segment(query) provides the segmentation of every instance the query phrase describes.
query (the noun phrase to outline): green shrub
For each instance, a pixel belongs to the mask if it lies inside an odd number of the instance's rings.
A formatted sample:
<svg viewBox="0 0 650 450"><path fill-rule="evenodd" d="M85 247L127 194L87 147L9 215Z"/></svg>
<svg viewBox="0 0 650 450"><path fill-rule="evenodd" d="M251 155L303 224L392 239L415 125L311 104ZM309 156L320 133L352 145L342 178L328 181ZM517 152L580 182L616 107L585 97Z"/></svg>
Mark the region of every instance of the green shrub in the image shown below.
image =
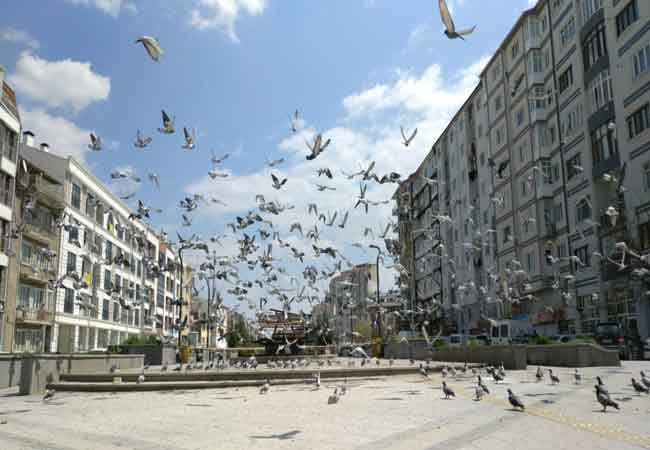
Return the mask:
<svg viewBox="0 0 650 450"><path fill-rule="evenodd" d="M533 336L529 342L533 345L549 345L553 343L553 341L548 337L544 335L538 335L540 334Z"/></svg>
<svg viewBox="0 0 650 450"><path fill-rule="evenodd" d="M446 341L442 340L443 339L439 339L434 342L434 348L443 348L447 346L447 345Z"/></svg>

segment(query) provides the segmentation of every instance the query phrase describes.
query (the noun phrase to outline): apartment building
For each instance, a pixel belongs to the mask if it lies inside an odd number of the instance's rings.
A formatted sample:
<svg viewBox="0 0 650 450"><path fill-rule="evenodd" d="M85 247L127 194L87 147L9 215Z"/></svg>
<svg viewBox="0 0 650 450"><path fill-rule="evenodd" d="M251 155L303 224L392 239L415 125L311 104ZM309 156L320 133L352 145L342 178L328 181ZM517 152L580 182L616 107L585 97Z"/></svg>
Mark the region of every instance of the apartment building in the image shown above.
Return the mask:
<svg viewBox="0 0 650 450"><path fill-rule="evenodd" d="M48 279L61 282L49 283L51 291L44 294L54 315L53 323L49 335L45 332L43 349L65 353L100 350L122 342L131 336L144 333L161 335L168 332L163 323L154 321L152 312L156 306L154 301L158 286L158 273L166 282L166 275L156 263L159 259L160 239L147 225L137 220L129 220L130 209L90 172L73 158L64 158L51 153L47 144L34 147L33 135L26 133L20 149L21 157L27 162L27 170L42 182L46 179L57 188L48 185L48 197L42 196L42 203L51 211L60 207L62 214L55 216L44 214L39 225L57 234L59 244L55 251L56 268L54 277ZM30 232L22 236L21 270L33 251L43 254L43 248L32 245ZM39 306L31 299L41 296L30 291L26 295L30 309ZM23 300L25 286L19 284L18 291L19 305ZM170 318L173 312L171 306L163 312ZM173 253L169 252L168 259L173 259Z"/></svg>
<svg viewBox="0 0 650 450"><path fill-rule="evenodd" d="M542 0L522 14L481 73L479 84L435 143L420 167L396 192L403 264L412 265L411 299L438 306L449 332L481 332L486 317L523 320L544 334L592 332L599 321L617 321L632 335L649 336L648 284L635 271L638 259L624 266L610 261L621 261L620 242L626 242L629 249L640 254L649 251L650 181L650 135L647 131L650 82L650 3L636 0Z"/></svg>
<svg viewBox="0 0 650 450"><path fill-rule="evenodd" d="M65 207L62 184L49 176L23 158L19 157L14 214L14 225L21 230L14 241L15 253L10 260L9 271L11 275L7 282L7 310L15 313L13 322L9 323L7 348L13 352L47 352L51 350L50 346L54 323L55 301L54 290L49 288L50 280L56 279L58 272L58 252L60 245L60 233L54 222L62 213ZM23 135L28 139L33 139L32 133L26 130Z"/></svg>
<svg viewBox="0 0 650 450"><path fill-rule="evenodd" d="M5 70L0 66L0 352L7 352L11 350L11 343L15 321L15 315L7 300L7 281L10 277L9 270L10 260L15 249L11 238L14 201L16 169L19 137L21 130L21 123L15 93L11 87L5 80Z"/></svg>
<svg viewBox="0 0 650 450"><path fill-rule="evenodd" d="M330 306L329 316L332 320L337 339L342 342L351 340L352 332L357 330L357 325L361 323L369 323L373 318L369 315L368 300L376 298L376 285L378 274L376 264L360 264L347 271L342 272L330 280L328 296L326 300Z"/></svg>

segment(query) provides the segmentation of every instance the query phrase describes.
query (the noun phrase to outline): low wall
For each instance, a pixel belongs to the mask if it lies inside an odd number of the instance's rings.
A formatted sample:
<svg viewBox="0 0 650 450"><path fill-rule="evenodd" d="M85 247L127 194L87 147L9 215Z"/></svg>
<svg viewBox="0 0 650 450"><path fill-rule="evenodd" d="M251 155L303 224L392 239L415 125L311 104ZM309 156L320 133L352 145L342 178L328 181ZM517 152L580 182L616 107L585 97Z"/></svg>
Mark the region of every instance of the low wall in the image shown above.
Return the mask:
<svg viewBox="0 0 650 450"><path fill-rule="evenodd" d="M563 344L559 345L547 345L527 346L527 364L543 366L578 367L611 366L620 366L619 352L616 350L608 350L593 344Z"/></svg>
<svg viewBox="0 0 650 450"><path fill-rule="evenodd" d="M391 343L386 345L384 349L385 358L397 358L402 359L411 358L420 360L429 359L440 362L471 363L487 364L497 366L503 363L505 368L511 370L525 370L528 364L544 366L575 367L620 366L619 353L615 350L608 350L593 344L528 345L480 346L446 347L430 351L424 342L415 341L408 343Z"/></svg>
<svg viewBox="0 0 650 450"><path fill-rule="evenodd" d="M20 375L20 395L27 395L44 393L47 383L57 383L61 374L78 373L105 373L109 371L111 366L115 365L124 370L141 368L144 364L144 355L87 354L37 354L23 356Z"/></svg>
<svg viewBox="0 0 650 450"><path fill-rule="evenodd" d="M121 354L130 355L144 355L145 364L153 366L157 366L165 364L171 365L176 363L176 346L172 345L128 345L126 346L120 346Z"/></svg>
<svg viewBox="0 0 650 450"><path fill-rule="evenodd" d="M432 358L432 352L428 347L425 341L413 341L409 342L389 343L384 346L384 358L405 359L414 359L419 360Z"/></svg>
<svg viewBox="0 0 650 450"><path fill-rule="evenodd" d="M3 389L19 385L22 361L21 355L11 354L0 354L0 389Z"/></svg>
<svg viewBox="0 0 650 450"><path fill-rule="evenodd" d="M465 363L463 362L486 364L499 367L502 363L506 369L513 370L525 370L527 366L526 350L526 346L513 345L507 346L476 346L448 347L434 350L431 357L434 361Z"/></svg>

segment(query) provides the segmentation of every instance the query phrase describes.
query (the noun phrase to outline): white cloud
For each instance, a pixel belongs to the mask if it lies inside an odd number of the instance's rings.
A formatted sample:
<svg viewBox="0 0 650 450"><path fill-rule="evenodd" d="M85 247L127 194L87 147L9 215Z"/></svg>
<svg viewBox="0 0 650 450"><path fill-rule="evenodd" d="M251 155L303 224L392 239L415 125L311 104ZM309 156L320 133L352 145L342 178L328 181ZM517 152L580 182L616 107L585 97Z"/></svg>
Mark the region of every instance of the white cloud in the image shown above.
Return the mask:
<svg viewBox="0 0 650 450"><path fill-rule="evenodd" d="M117 18L122 10L124 10L133 13L137 12L137 8L133 2L129 0L63 0L67 3L77 5L92 6L109 15L115 18Z"/></svg>
<svg viewBox="0 0 650 450"><path fill-rule="evenodd" d="M11 76L11 80L17 90L20 94L51 107L69 107L78 112L94 102L106 100L110 92L110 78L98 74L92 71L90 62L79 62L68 59L57 61L48 61L26 51L21 53L16 66L16 72Z"/></svg>
<svg viewBox="0 0 650 450"><path fill-rule="evenodd" d="M23 129L32 131L35 135L36 143L45 142L49 144L51 152L61 156L71 156L81 162L85 161L90 130L82 129L72 122L64 118L51 115L41 108L31 110L29 109L21 109L21 116Z"/></svg>
<svg viewBox="0 0 650 450"><path fill-rule="evenodd" d="M205 176L186 187L187 193L203 193L216 196L229 206L210 206L199 211L217 223L230 221L233 215L256 209L254 199L256 194L263 194L267 201L273 200L294 205L295 209L286 211L278 216L264 215L272 221L284 240L289 239L295 247L301 242L289 237L290 223L300 222L305 233L316 224L321 232L321 246L332 245L340 250L355 263L374 261L375 253L372 249L364 253L349 245L359 241L367 247L371 242L385 248L378 234L392 218L392 204L371 207L367 215L361 208L354 209L360 182L347 180L340 172L358 171L360 165L367 167L370 161L376 161L375 172L380 175L395 171L406 177L415 170L449 120L476 85L478 73L488 59L483 57L479 62L451 77L445 77L441 67L434 64L419 75L402 71L394 82L379 84L364 91L352 94L343 100L344 124L323 130L323 136L333 139L326 151L314 161L306 161L305 156L308 152L304 141L312 138L316 130L308 124L297 133L281 141L277 148L287 160L282 166L274 169L263 168L250 173L234 173L226 180L212 180ZM319 212L331 213L338 211L337 225L345 210L350 212L346 228L325 227L314 215L308 215L309 202L318 202ZM393 184L379 185L371 181L368 185L367 198L376 201L390 199L397 187ZM408 150L401 145L398 118L402 118L409 129L417 127L420 132ZM301 279L302 265L296 262L288 251L278 249L276 244L273 256L283 258L283 264ZM302 241L306 256L305 263L332 267L332 260L325 256L315 260L309 242ZM382 290L393 287L394 272L383 268L380 273ZM270 172L289 179L284 188L278 192L271 187ZM316 176L316 169L328 166L334 174L334 180ZM219 254L237 254L237 244L232 240L225 250L217 247ZM320 193L316 191L315 182L335 187L337 191ZM376 239L363 236L364 227L372 227ZM321 288L327 287L327 281L321 281Z"/></svg>
<svg viewBox="0 0 650 450"><path fill-rule="evenodd" d="M15 44L22 45L32 49L37 49L41 46L37 39L30 35L28 32L11 27L4 27L0 29L0 40L10 42Z"/></svg>
<svg viewBox="0 0 650 450"><path fill-rule="evenodd" d="M242 13L248 14L254 16L262 14L268 5L268 0L198 0L198 7L192 9L189 21L190 26L202 30L214 28L218 29L224 33L234 42L240 42L235 30L235 25L238 18Z"/></svg>

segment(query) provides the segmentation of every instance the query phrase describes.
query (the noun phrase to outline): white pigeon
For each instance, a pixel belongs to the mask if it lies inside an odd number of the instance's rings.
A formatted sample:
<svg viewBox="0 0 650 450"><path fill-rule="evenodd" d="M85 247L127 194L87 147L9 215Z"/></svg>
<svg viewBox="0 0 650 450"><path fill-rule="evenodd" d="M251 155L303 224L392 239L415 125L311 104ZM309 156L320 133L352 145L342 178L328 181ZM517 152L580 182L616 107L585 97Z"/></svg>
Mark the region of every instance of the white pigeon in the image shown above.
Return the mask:
<svg viewBox="0 0 650 450"><path fill-rule="evenodd" d="M446 2L446 0L439 0L439 8L442 21L445 28L444 34L450 39L454 39L459 38L464 40L463 36L471 34L477 27L475 26L471 28L457 31L450 12Z"/></svg>
<svg viewBox="0 0 650 450"><path fill-rule="evenodd" d="M148 36L142 36L134 42L137 43L142 43L145 49L152 60L158 61L160 57L164 52L156 38Z"/></svg>
<svg viewBox="0 0 650 450"><path fill-rule="evenodd" d="M157 189L160 189L160 182L159 177L157 174L153 173L149 173L148 176L149 180L155 185Z"/></svg>

